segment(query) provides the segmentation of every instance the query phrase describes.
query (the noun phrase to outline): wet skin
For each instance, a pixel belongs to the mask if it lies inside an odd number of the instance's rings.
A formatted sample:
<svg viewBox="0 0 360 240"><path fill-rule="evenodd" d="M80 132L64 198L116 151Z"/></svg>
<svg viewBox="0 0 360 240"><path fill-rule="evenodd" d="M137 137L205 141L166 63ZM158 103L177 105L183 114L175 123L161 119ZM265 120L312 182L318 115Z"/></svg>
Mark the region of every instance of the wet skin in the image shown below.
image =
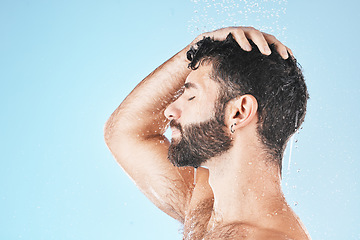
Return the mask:
<svg viewBox="0 0 360 240"><path fill-rule="evenodd" d="M235 132L232 136L234 147L225 153L207 161L206 165L210 170L199 168L194 184L194 167L176 167L169 162L168 157L169 142L164 135L170 120L176 119L182 126L205 121L212 117L217 94L217 84L209 84L209 69L203 68L193 71L187 68L186 53L193 44L205 36L211 36L219 40L224 40L228 33L232 32L241 47L245 50L249 45L248 38L257 44L262 53L267 54L268 43L275 43L279 52L286 58L286 47L272 36L251 28L233 27L203 34L155 70L140 83L136 87L114 112L105 125L105 141L116 160L148 198L163 211L184 224L184 239L310 239L300 221L286 203L281 191L279 170L266 163L255 134L256 122L256 103L252 96L245 96L234 101L225 110L225 125L229 135L231 123L237 122ZM187 89L180 98L174 100L174 94L182 88L186 82L196 84L199 89ZM182 136L174 129L173 138L177 139Z"/></svg>

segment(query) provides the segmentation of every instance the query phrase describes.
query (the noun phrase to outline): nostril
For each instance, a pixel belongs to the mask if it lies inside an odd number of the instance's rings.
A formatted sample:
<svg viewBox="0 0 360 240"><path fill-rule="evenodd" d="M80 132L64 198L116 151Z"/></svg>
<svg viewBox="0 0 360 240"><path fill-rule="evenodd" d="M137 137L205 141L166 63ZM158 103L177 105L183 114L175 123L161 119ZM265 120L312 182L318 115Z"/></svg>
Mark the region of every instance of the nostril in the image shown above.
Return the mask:
<svg viewBox="0 0 360 240"><path fill-rule="evenodd" d="M172 120L176 118L177 117L173 114L170 114L168 117L169 120Z"/></svg>
<svg viewBox="0 0 360 240"><path fill-rule="evenodd" d="M164 114L167 119L171 120L179 118L181 113L180 109L177 108L174 104L173 102L172 104L171 104L165 109Z"/></svg>
<svg viewBox="0 0 360 240"><path fill-rule="evenodd" d="M165 117L171 120L172 117L173 119L173 114L170 113L169 108L166 108L164 112Z"/></svg>

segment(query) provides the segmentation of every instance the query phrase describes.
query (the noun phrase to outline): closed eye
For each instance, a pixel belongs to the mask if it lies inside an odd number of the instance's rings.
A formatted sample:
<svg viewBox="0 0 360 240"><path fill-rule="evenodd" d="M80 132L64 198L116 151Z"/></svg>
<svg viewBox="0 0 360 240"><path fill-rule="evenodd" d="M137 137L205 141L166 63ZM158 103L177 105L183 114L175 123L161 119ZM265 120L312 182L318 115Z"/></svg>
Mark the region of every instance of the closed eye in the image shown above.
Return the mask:
<svg viewBox="0 0 360 240"><path fill-rule="evenodd" d="M188 101L190 101L194 99L196 97L194 96L188 99Z"/></svg>

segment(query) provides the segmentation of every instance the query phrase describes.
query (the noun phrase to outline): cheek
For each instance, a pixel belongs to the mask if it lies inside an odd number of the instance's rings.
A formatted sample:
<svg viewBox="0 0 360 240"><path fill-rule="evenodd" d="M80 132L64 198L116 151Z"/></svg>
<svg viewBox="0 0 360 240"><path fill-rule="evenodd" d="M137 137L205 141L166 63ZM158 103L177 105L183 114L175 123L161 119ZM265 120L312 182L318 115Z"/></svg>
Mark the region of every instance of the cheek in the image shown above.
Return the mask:
<svg viewBox="0 0 360 240"><path fill-rule="evenodd" d="M214 107L212 102L206 101L199 101L202 99L198 99L198 101L194 102L190 102L190 103L186 109L186 114L189 118L189 121L194 123L198 123L209 119L214 116Z"/></svg>

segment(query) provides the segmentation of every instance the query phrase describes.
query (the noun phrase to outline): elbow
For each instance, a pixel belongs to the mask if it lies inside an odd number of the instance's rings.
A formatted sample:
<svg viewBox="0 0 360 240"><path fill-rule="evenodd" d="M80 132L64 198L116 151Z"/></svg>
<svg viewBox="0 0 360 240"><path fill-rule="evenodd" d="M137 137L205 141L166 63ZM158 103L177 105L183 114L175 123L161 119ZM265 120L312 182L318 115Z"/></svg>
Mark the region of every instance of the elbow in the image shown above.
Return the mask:
<svg viewBox="0 0 360 240"><path fill-rule="evenodd" d="M119 141L116 137L114 133L113 129L106 124L105 123L104 130L104 140L107 147L114 157L119 147L119 144L117 144Z"/></svg>
<svg viewBox="0 0 360 240"><path fill-rule="evenodd" d="M104 140L109 149L111 150L111 145L113 141L114 135L114 126L110 118L105 124L104 127L103 132L104 130Z"/></svg>
<svg viewBox="0 0 360 240"><path fill-rule="evenodd" d="M117 162L122 166L125 158L124 158L127 154L128 145L125 139L127 138L123 136L126 134L122 131L120 131L108 120L105 125L104 128L104 140L107 147Z"/></svg>
<svg viewBox="0 0 360 240"><path fill-rule="evenodd" d="M110 151L114 154L114 153L119 151L119 146L123 146L125 142L124 139L128 138L128 135L126 131L121 127L120 129L119 125L125 125L118 122L120 121L115 122L112 117L110 117L104 126L104 140L106 144Z"/></svg>

